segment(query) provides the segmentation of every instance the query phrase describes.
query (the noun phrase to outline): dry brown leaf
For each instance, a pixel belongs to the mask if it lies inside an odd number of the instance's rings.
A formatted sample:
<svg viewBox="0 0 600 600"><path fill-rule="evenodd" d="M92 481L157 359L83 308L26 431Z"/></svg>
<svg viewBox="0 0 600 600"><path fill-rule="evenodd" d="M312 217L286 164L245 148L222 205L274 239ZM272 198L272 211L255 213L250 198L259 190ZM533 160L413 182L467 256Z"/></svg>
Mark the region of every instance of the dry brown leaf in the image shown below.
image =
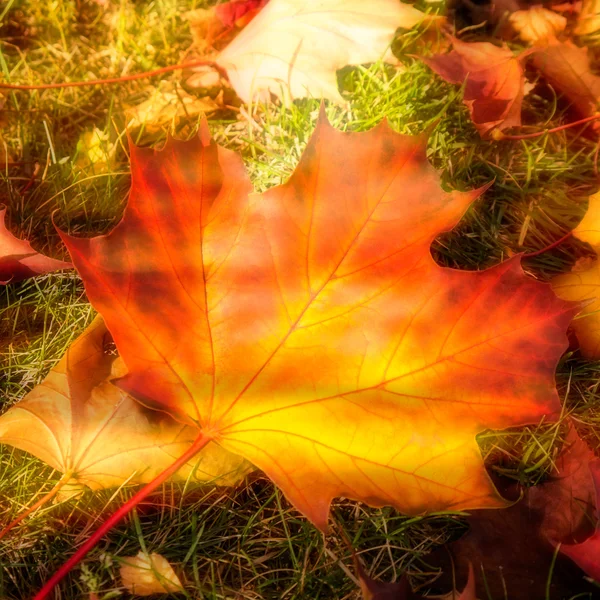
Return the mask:
<svg viewBox="0 0 600 600"><path fill-rule="evenodd" d="M594 33L600 29L600 0L583 0L581 11L579 15L577 23L574 29L575 36L576 35L582 36Z"/></svg>
<svg viewBox="0 0 600 600"><path fill-rule="evenodd" d="M139 596L147 596L155 594L175 593L183 591L183 586L169 562L162 555L155 553L147 554L141 550L136 556L122 558L123 564L120 568L120 574L123 586L132 594Z"/></svg>
<svg viewBox="0 0 600 600"><path fill-rule="evenodd" d="M179 84L162 80L150 98L138 105L130 108L125 112L128 119L127 128L135 129L143 125L146 131L152 133L172 124L176 124L182 118L196 118L200 115L213 113L222 107L218 102L209 97L196 97L183 90Z"/></svg>
<svg viewBox="0 0 600 600"><path fill-rule="evenodd" d="M302 0L271 0L251 22L216 59L217 64L226 71L233 87L240 98L247 103L256 98L269 100L271 93L286 102L303 97L326 98L339 103L345 102L338 91L336 71L342 67L378 61L397 62L388 48L398 27L411 28L424 19L425 15L410 5L394 0L322 0L313 3Z"/></svg>
<svg viewBox="0 0 600 600"><path fill-rule="evenodd" d="M554 37L565 29L567 23L567 19L561 15L537 5L525 10L520 10L511 14L508 20L512 27L522 40L533 44L545 41Z"/></svg>
<svg viewBox="0 0 600 600"><path fill-rule="evenodd" d="M569 99L577 113L584 117L592 116L597 113L600 99L600 77L592 73L588 49L579 47L569 41L565 42L555 41L536 51L532 55L533 63L547 81L559 92Z"/></svg>

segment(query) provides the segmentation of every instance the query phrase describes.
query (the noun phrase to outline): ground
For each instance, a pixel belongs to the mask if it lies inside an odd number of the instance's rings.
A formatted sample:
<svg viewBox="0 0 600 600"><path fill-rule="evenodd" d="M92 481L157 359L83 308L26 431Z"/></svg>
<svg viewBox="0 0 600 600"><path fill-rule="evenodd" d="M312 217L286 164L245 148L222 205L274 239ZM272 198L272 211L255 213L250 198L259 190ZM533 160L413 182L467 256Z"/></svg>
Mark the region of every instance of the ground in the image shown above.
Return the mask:
<svg viewBox="0 0 600 600"><path fill-rule="evenodd" d="M328 116L336 127L354 131L368 130L386 116L394 130L412 134L429 131L428 156L435 167L442 170L444 185L465 190L494 181L494 185L479 199L454 231L439 237L431 251L441 264L461 269L483 269L519 252L531 253L549 246L580 222L596 183L597 143L577 129L522 141L482 141L461 102L461 90L441 81L422 63L406 55L422 51L417 31L399 37L394 49L406 64L402 70L381 64L342 70L339 76L347 107L327 106ZM140 548L163 554L183 574L188 598L276 598L339 599L360 597L347 571L353 569L350 555L335 527L326 539L288 504L277 489L263 477L255 476L237 490L190 490L174 484L165 486L110 535L71 576L58 599L87 598L94 591L102 600L120 595L116 557L136 554ZM157 78L114 85L3 94L0 146L0 197L7 206L10 229L53 257L65 255L51 221L75 234L106 231L118 221L127 196L129 177L124 109L148 97L158 82ZM71 81L117 76L175 64L184 60L192 39L184 13L205 3L192 0L157 0L149 2L98 0L11 0L0 9L0 64L4 81L20 83ZM77 273L65 271L1 287L0 316L2 409L8 407L37 385L94 316ZM127 486L44 507L1 543L0 597L7 600L29 598L108 512L133 493ZM464 532L464 516L452 513L412 518L342 500L334 503L333 518L345 530L374 577L389 581L405 572L426 592L434 574L427 562L427 551ZM287 179L315 125L320 101L303 99L284 111L278 105L256 106L252 114L232 108L211 118L210 127L218 143L241 152L256 188L260 191ZM542 481L552 467L564 434L563 424L541 424L519 430L485 433L477 438L490 469L528 485ZM597 448L600 441L600 363L582 360L576 350L569 350L558 367L557 380L566 415L573 417L581 434ZM0 447L0 522L8 521L56 482L60 475L26 453ZM542 280L569 269L578 258L592 254L586 245L572 239L523 263L527 273ZM525 99L524 119L535 130L569 121L564 103L539 83ZM86 162L78 145L79 136L95 127L102 132L104 152L115 144L115 160L107 171ZM182 120L171 130L178 138L190 137L199 124L196 118ZM162 143L168 127L153 133L136 131L136 141L145 145ZM180 71L161 77L167 81L181 81ZM485 30L472 30L472 39L485 39Z"/></svg>

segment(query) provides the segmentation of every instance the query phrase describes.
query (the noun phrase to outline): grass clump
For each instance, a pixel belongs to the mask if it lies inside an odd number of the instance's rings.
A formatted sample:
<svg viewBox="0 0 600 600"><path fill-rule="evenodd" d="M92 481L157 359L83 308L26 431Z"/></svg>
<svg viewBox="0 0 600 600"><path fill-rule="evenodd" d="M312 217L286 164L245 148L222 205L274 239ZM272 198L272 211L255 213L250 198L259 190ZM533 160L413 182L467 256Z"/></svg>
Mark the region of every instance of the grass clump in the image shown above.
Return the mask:
<svg viewBox="0 0 600 600"><path fill-rule="evenodd" d="M333 505L336 526L327 539L294 511L270 482L256 475L237 490L198 490L172 484L164 486L113 532L70 577L60 598L78 598L94 593L104 600L121 596L117 557L136 555L140 548L162 554L177 567L189 598L300 599L359 598L349 574L352 559L337 528L343 529L375 576L390 581L406 571L426 591L435 574L426 559L431 549L457 537L465 528L464 515L448 513L412 518L342 500ZM431 251L440 264L461 269L482 269L519 252L533 252L550 245L577 224L586 210L587 198L595 189L595 142L567 131L518 142L481 141L470 121L459 90L441 81L421 62L407 59L401 71L382 64L343 70L338 76L349 106L326 108L333 126L350 131L367 131L385 117L396 131L412 135L429 130L428 157L442 171L445 188L471 189L494 181L493 186L470 210L455 230L438 238ZM149 82L133 81L116 86L5 93L0 147L6 147L0 166L0 196L9 209L10 229L53 257L64 258L64 251L50 220L73 233L106 232L120 219L129 184L125 108L149 95ZM40 2L23 0L10 2L0 12L0 66L6 81L25 83L86 80L148 70L181 62L192 40L182 13L205 5L201 1L173 0L103 2L95 0ZM36 386L94 317L77 274L63 271L1 288L0 329L2 402L4 410ZM131 488L90 493L40 509L0 545L0 596L7 600L29 598L108 513L131 496ZM257 192L279 184L291 174L316 123L320 101L302 99L284 111L277 105L255 106L251 113L226 111L209 122L218 143L241 152ZM478 441L491 469L526 486L541 482L551 470L565 435L562 424L542 424L528 428L482 434ZM584 361L572 350L560 363L556 378L566 411L596 448L600 421L600 364ZM49 486L60 476L29 455L0 446L0 520L7 521L42 493L40 481ZM569 269L587 246L571 239L551 251L523 261L528 273L543 280ZM560 124L564 116L555 102L535 93L527 96L524 109L534 123ZM95 131L100 156L111 157L98 173L98 161L86 163L81 135ZM170 131L183 139L196 131L198 120L185 120ZM139 134L144 144L164 142L166 131Z"/></svg>

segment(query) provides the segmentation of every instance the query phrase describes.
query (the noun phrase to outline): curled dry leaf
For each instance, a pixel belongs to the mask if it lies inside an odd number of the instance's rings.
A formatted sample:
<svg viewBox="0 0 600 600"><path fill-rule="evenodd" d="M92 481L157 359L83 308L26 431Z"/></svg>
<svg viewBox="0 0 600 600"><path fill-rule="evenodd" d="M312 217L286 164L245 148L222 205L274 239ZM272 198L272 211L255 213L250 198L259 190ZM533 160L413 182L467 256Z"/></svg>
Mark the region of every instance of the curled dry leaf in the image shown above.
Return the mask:
<svg viewBox="0 0 600 600"><path fill-rule="evenodd" d="M17 282L34 276L59 270L73 268L71 263L53 259L36 252L27 241L18 239L7 229L5 221L7 210L3 207L0 211L0 285Z"/></svg>
<svg viewBox="0 0 600 600"><path fill-rule="evenodd" d="M450 53L421 58L430 68L448 82L458 84L465 84L463 101L469 109L471 118L481 137L490 137L495 129L499 131L521 125L521 107L524 94L524 85L525 79L520 57L515 57L509 49L495 46L487 42L466 43L453 38L453 49Z"/></svg>
<svg viewBox="0 0 600 600"><path fill-rule="evenodd" d="M600 30L600 0L583 0L582 6L574 31L575 35L583 36L584 35L592 34Z"/></svg>
<svg viewBox="0 0 600 600"><path fill-rule="evenodd" d="M553 277L552 284L555 293L561 298L572 301L578 301L585 304L578 318L574 319L571 326L577 337L582 355L589 359L600 359L600 262L596 259L586 259L577 262L571 272ZM579 225L573 232L576 237L590 244L597 254L600 249L600 191L590 197L588 210L584 218Z"/></svg>
<svg viewBox="0 0 600 600"><path fill-rule="evenodd" d="M598 105L600 101L600 77L592 72L587 48L581 48L569 41L565 42L559 42L555 40L532 54L532 62L542 75L558 92L563 94L571 103L575 111L582 117L592 116L598 112Z"/></svg>
<svg viewBox="0 0 600 600"><path fill-rule="evenodd" d="M522 40L534 44L543 42L555 37L566 28L567 20L564 16L537 5L531 7L526 10L519 10L511 14L508 19L510 24Z"/></svg>
<svg viewBox="0 0 600 600"><path fill-rule="evenodd" d="M62 234L91 300L104 317L129 371L117 384L148 406L164 410L198 428L198 445L210 440L256 464L281 488L292 504L325 530L332 498L351 497L374 506L391 505L409 515L438 510L504 506L485 471L475 435L482 430L525 424L561 410L553 378L556 365L567 344L565 330L576 309L555 296L549 286L524 275L517 258L481 272L465 272L439 267L431 256L430 245L438 234L451 229L482 190L446 193L441 189L437 172L427 163L425 139L397 134L384 123L367 133L342 133L331 127L323 115L290 181L261 195L249 195L251 188L240 157L210 141L207 130L189 142L170 141L161 152L132 147L132 187L124 217L111 233L86 240Z"/></svg>
<svg viewBox="0 0 600 600"><path fill-rule="evenodd" d="M135 556L121 558L123 564L120 568L121 583L129 593L138 596L147 596L155 594L175 593L183 591L183 586L167 559L157 553L148 554L141 551Z"/></svg>
<svg viewBox="0 0 600 600"><path fill-rule="evenodd" d="M287 102L302 97L326 98L339 103L345 102L338 91L336 72L341 67L379 61L397 62L388 49L398 27L411 28L422 20L426 15L409 5L396 0L372 0L366 4L363 0L321 0L315 3L302 0L271 0L242 32L221 52L216 61L227 73L233 87L240 98L246 102L257 99L269 99L272 94Z"/></svg>
<svg viewBox="0 0 600 600"><path fill-rule="evenodd" d="M196 434L194 428L177 423L166 414L147 410L110 382L111 378L125 373L122 361L104 351L105 343L110 337L101 319L97 318L83 334L72 344L63 358L42 383L0 417L0 441L31 453L62 473L73 483L97 489L119 485L126 481L133 483L146 483L167 467L188 448ZM207 454L188 464L176 474L175 479L227 485L237 482L249 471L249 465L241 458L211 443Z"/></svg>
<svg viewBox="0 0 600 600"><path fill-rule="evenodd" d="M181 118L196 118L200 115L210 114L222 108L218 102L209 97L196 97L183 90L179 84L166 81L161 81L150 97L140 104L126 110L126 116L128 120L127 127L131 129L137 129L143 125L146 132L156 132L167 126L178 123Z"/></svg>

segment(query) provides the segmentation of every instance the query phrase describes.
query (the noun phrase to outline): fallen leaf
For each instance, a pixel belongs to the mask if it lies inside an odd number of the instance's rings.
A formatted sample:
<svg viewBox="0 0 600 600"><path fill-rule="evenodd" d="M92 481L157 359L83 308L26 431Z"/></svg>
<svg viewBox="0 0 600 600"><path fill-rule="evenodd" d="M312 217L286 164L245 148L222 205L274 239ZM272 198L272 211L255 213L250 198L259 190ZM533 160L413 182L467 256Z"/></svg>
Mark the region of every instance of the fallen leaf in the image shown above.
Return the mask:
<svg viewBox="0 0 600 600"><path fill-rule="evenodd" d="M571 272L559 275L552 279L552 285L555 292L558 296L566 300L577 301L585 304L578 318L574 319L571 326L578 340L581 352L584 357L590 359L600 359L600 264L598 260L591 260L586 258L576 263ZM589 243L597 254L600 249L600 191L590 197L588 211L578 227L574 229L573 234L583 241Z"/></svg>
<svg viewBox="0 0 600 600"><path fill-rule="evenodd" d="M570 598L580 592L583 598L596 588L584 580L581 572L566 557L558 555L552 568L556 542L571 542L584 540L590 533L590 513L593 508L593 484L588 465L596 456L572 428L566 438L563 450L557 460L555 473L545 483L525 489L513 482L506 484L506 480L496 479L505 497L513 498L517 502L503 511L474 511L468 518L470 529L463 537L437 553L438 560L429 556L429 564L442 563L445 567L444 576L437 581L439 587L453 582L452 565L461 573L465 573L470 562L477 572L485 575L477 580L479 596L483 598L509 598L513 600L529 600L541 598L559 599ZM453 557L452 563L448 564L448 549ZM548 584L548 576L551 571L553 576Z"/></svg>
<svg viewBox="0 0 600 600"><path fill-rule="evenodd" d="M114 163L116 152L116 144L109 141L109 134L95 127L93 130L85 132L81 135L77 145L77 151L74 163L74 172L83 171L95 174L105 173L112 169Z"/></svg>
<svg viewBox="0 0 600 600"><path fill-rule="evenodd" d="M183 591L183 586L169 562L162 555L155 553L148 554L142 551L135 556L122 558L123 563L120 569L122 584L129 593L139 596L146 596L156 594L175 593Z"/></svg>
<svg viewBox="0 0 600 600"><path fill-rule="evenodd" d="M452 591L442 596L422 596L417 594L411 590L407 577L403 575L399 582L395 583L382 582L376 581L369 577L360 563L355 559L355 565L357 572L362 594L364 600L424 600L428 599L449 600L477 600L475 593L475 579L473 569L469 564L468 580L464 590L460 593L456 591Z"/></svg>
<svg viewBox="0 0 600 600"><path fill-rule="evenodd" d="M135 106L128 108L125 113L128 120L127 129L136 129L144 125L144 130L150 133L159 131L166 126L175 125L183 118L189 119L217 111L223 107L210 97L196 97L183 90L179 84L162 80L154 90L150 98Z"/></svg>
<svg viewBox="0 0 600 600"><path fill-rule="evenodd" d="M575 111L582 117L592 116L597 113L600 100L600 77L592 73L587 48L580 48L569 41L565 42L554 41L543 48L535 51L532 55L532 62L542 75L558 92L563 94L571 103Z"/></svg>
<svg viewBox="0 0 600 600"><path fill-rule="evenodd" d="M521 125L521 107L524 94L524 73L520 57L515 57L508 48L499 47L487 42L478 42L468 43L453 38L453 49L451 53L421 58L430 68L448 82L458 84L465 84L463 101L469 109L472 121L482 138L490 138L494 130L500 131Z"/></svg>
<svg viewBox="0 0 600 600"><path fill-rule="evenodd" d="M588 539L581 543L573 545L560 545L560 552L572 559L588 576L595 580L600 582L600 521L598 521L595 532ZM597 459L589 463L589 467L594 483L596 494L596 511L600 510L600 460Z"/></svg>
<svg viewBox="0 0 600 600"><path fill-rule="evenodd" d="M582 7L573 33L580 36L592 34L600 30L600 0L583 0Z"/></svg>
<svg viewBox="0 0 600 600"><path fill-rule="evenodd" d="M511 14L508 20L512 27L523 41L535 44L554 38L566 28L567 23L567 19L553 11L547 9L539 5L535 5L525 10L519 10Z"/></svg>
<svg viewBox="0 0 600 600"><path fill-rule="evenodd" d="M485 471L475 435L485 429L521 425L560 411L554 380L555 365L567 345L565 330L577 308L556 298L549 286L525 276L516 258L483 272L463 272L437 266L429 249L438 234L451 229L480 192L442 192L438 175L426 159L425 138L397 135L385 123L366 133L342 133L331 127L323 114L291 180L261 195L248 196L251 188L240 157L210 141L207 130L189 142L170 141L161 152L132 147L132 188L124 218L110 234L84 240L62 234L91 300L104 317L129 371L117 384L146 405L163 410L202 429L199 439L212 440L261 468L311 521L325 530L332 498L343 495L375 506L390 505L405 513L504 506Z"/></svg>
<svg viewBox="0 0 600 600"><path fill-rule="evenodd" d="M425 15L410 5L394 0L372 0L368 3L358 0L321 0L317 3L308 3L304 0L271 0L252 21L216 58L217 64L226 71L233 87L244 103L258 99L269 100L271 93L287 103L294 99L305 97L324 98L340 103L344 102L338 90L336 71L342 67L378 61L397 62L389 49L397 28L411 28L424 19Z"/></svg>
<svg viewBox="0 0 600 600"><path fill-rule="evenodd" d="M70 346L65 355L44 381L0 417L0 441L31 453L64 474L74 483L97 489L119 485L126 481L133 483L147 483L167 467L187 449L196 436L194 428L177 423L166 414L147 410L110 382L110 378L126 373L121 360L104 351L105 343L110 337L101 319L97 318L83 334ZM211 443L208 453L189 463L175 475L175 479L229 485L238 481L249 471L249 465L241 458ZM65 492L75 496L72 489Z"/></svg>
<svg viewBox="0 0 600 600"><path fill-rule="evenodd" d="M18 239L7 229L5 221L7 209L3 208L0 212L0 285L17 282L34 276L59 270L72 268L71 263L53 259L36 252L27 241Z"/></svg>

